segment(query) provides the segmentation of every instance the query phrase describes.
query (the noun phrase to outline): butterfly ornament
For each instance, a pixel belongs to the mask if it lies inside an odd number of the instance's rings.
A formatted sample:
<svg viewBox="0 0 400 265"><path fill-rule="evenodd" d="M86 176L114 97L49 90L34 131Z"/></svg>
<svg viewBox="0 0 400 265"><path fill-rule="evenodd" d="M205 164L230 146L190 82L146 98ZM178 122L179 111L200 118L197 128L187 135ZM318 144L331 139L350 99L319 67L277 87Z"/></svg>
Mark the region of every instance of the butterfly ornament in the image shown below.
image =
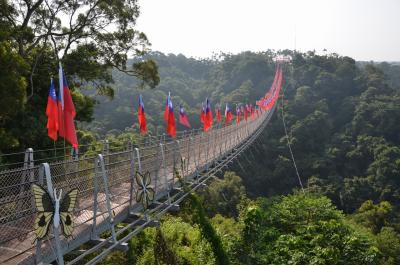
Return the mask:
<svg viewBox="0 0 400 265"><path fill-rule="evenodd" d="M47 236L50 228L50 225L53 221L54 229L58 229L61 224L63 234L67 237L71 236L73 231L73 227L72 214L76 203L78 191L77 189L74 189L69 192L62 198L62 191L61 189L57 197L57 191L58 190L54 189L53 194L54 201L49 193L42 187L36 184L32 184L32 188L34 196L35 205L37 209L37 215L34 224L34 229L36 234L36 238L40 240Z"/></svg>
<svg viewBox="0 0 400 265"><path fill-rule="evenodd" d="M147 209L152 202L153 202L155 194L155 192L152 186L150 186L151 182L150 171L149 173L148 171L143 174L139 173L141 172L136 172L136 182L138 185L138 189L136 195L136 201L142 203L144 209Z"/></svg>

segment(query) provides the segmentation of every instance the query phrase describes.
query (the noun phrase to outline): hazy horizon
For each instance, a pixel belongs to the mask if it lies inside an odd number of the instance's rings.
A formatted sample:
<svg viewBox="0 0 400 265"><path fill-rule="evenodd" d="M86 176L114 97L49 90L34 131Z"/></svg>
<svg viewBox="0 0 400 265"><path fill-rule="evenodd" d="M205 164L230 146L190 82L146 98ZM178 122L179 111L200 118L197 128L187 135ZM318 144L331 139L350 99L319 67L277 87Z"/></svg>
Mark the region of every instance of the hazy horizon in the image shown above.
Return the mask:
<svg viewBox="0 0 400 265"><path fill-rule="evenodd" d="M152 50L165 53L182 54L187 57L208 58L214 53L222 52L235 54L245 51L259 52L270 49L274 50L293 49L303 52L315 50L317 54L334 53L345 56L349 56L358 61L381 61L396 62L400 61L400 17L397 13L400 9L400 1L394 0L339 0L335 1L323 0L312 0L298 1L294 0L272 1L250 0L245 4L236 0L204 0L200 2L192 0L172 0L168 1L154 0L139 0L141 14L138 20L138 29L143 31L148 37L152 45Z"/></svg>

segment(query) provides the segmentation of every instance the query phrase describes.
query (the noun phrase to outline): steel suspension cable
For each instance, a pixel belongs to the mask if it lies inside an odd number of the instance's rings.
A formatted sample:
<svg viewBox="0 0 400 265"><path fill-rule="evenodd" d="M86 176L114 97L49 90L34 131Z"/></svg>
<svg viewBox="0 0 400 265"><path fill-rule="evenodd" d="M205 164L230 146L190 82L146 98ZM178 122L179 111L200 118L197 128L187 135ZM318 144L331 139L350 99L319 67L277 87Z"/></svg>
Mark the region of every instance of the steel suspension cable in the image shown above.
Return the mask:
<svg viewBox="0 0 400 265"><path fill-rule="evenodd" d="M287 143L288 148L290 153L294 168L295 168L296 173L302 192L305 193L302 181L298 171L297 165L294 157L290 142L287 130L284 112L284 96L286 88L285 86L282 92L281 106L282 116L282 121L286 137Z"/></svg>

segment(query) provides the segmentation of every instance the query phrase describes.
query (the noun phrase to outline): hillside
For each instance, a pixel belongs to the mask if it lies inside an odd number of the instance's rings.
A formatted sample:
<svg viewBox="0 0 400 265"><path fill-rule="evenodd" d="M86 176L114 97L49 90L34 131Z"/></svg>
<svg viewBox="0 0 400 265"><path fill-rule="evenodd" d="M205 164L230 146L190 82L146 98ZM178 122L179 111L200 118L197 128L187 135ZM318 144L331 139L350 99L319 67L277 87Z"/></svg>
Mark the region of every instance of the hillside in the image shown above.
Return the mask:
<svg viewBox="0 0 400 265"><path fill-rule="evenodd" d="M148 229L131 241L128 254L114 254L102 264L228 264L220 258L228 257L230 264L366 264L394 265L400 263L399 216L400 182L400 102L398 66L386 63L372 64L358 64L352 58L335 55L319 56L312 53L303 54L287 52L293 56L293 63L286 67L284 85L276 113L261 137L229 169L237 173L228 172L213 181L200 197L204 210L197 210L198 204L186 201L180 214L164 218L160 230ZM152 58L158 62L161 79L160 86L153 90L137 91L135 82L123 76L116 77L117 90L113 101L98 105L95 111L95 125L91 130L114 139L113 134L126 133L137 130L135 109L139 92L143 94L153 135L158 124L158 134L164 131L162 114L167 93L171 91L175 105L182 103L188 111L193 127L199 127L200 102L208 95L213 104L254 102L267 89L273 78L274 68L272 52L258 53L245 52L237 55L223 55L217 60L197 60L178 55L153 54ZM285 118L290 143L306 194L302 194L289 152L282 122L282 114ZM199 219L199 213L203 211L210 219ZM215 248L221 243L223 248Z"/></svg>
<svg viewBox="0 0 400 265"><path fill-rule="evenodd" d="M368 199L376 201L387 200L397 205L399 201L400 191L399 171L400 155L400 122L400 101L399 90L392 87L396 83L397 67L385 64L358 66L353 59L336 55L326 56L319 56L312 53L304 54L297 53L293 58L293 62L286 70L282 98L285 105L284 112L290 140L301 178L306 188L329 196L339 208L351 212ZM163 112L166 95L170 90L176 110L179 103L187 109L192 126L196 128L200 127L199 115L201 101L209 96L213 105L228 103L232 106L237 103L253 102L262 95L272 81L274 70L273 57L275 53L268 51L264 53L245 52L237 55L222 54L217 60L197 60L179 55L154 53L150 56L158 63L161 80L160 85L154 90L138 90L134 80L120 74L116 75L116 92L113 100L102 99L95 109L95 122L87 127L103 136L108 133L117 134L132 126L137 131L136 109L139 92L143 94L147 116L150 124L151 133L155 134L155 125L159 134L164 132ZM288 193L299 186L288 150L282 123L282 109L280 104L272 121L258 142L231 168L242 175L245 185L252 196L269 196ZM184 126L177 129L185 130Z"/></svg>
<svg viewBox="0 0 400 265"><path fill-rule="evenodd" d="M229 55L221 54L220 60L196 60L192 58L187 58L182 55L166 55L155 52L149 56L156 61L159 67L160 83L156 89L150 90L138 90L139 83L132 77L115 72L115 95L113 101L106 98L99 98L100 103L95 110L95 123L90 125L91 129L103 135L111 130L124 131L127 126L137 128L136 112L139 94L143 95L147 117L150 124L150 131L155 135L155 126L164 126L163 119L163 113L168 92L171 92L172 99L176 111L181 103L188 113L191 125L195 128L200 127L199 113L202 101L209 97L214 108L217 103L224 107L227 102L232 107L238 103L254 103L265 91L272 81L275 67L272 61L273 53L265 53L257 54L248 52L237 55ZM158 128L159 133L165 132L163 128ZM184 130L184 126L177 129Z"/></svg>

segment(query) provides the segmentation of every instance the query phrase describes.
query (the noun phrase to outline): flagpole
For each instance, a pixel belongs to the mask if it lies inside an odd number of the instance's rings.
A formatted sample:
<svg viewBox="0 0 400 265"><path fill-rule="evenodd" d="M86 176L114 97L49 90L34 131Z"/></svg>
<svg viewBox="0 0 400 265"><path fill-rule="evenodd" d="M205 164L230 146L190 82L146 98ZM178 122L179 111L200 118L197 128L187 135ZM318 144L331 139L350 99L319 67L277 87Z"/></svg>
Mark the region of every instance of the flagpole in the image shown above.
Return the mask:
<svg viewBox="0 0 400 265"><path fill-rule="evenodd" d="M54 140L53 138L54 157L55 161L57 156L56 151L57 153L56 148L56 140ZM51 74L51 83L53 86L54 91L54 95L57 95L56 94L53 81L53 77ZM58 130L59 130L56 125L56 139L57 139ZM58 115L57 119L59 119L58 111L57 112L57 117ZM57 97L55 96L56 98L56 104L57 102ZM58 110L58 106L57 109Z"/></svg>
<svg viewBox="0 0 400 265"><path fill-rule="evenodd" d="M64 86L63 81L64 75L62 67L61 61L59 61L59 93L61 108L61 113L59 116L62 120L62 130L64 135L63 138L63 160L65 160L66 154L65 156L66 150L65 129L64 109Z"/></svg>
<svg viewBox="0 0 400 265"><path fill-rule="evenodd" d="M56 161L56 141L53 140L54 153L54 157Z"/></svg>

